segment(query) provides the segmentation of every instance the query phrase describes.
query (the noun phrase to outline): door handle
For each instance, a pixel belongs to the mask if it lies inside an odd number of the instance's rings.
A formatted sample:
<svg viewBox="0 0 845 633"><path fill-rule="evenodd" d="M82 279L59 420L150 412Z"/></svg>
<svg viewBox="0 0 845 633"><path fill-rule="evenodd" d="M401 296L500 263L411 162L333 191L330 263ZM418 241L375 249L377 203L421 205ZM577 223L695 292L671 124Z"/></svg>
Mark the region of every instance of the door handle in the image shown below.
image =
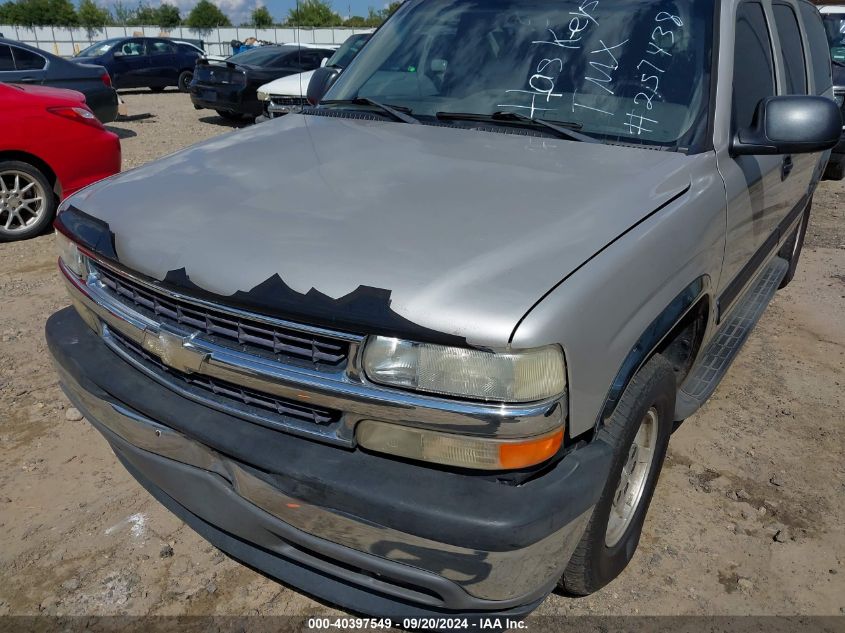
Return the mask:
<svg viewBox="0 0 845 633"><path fill-rule="evenodd" d="M791 155L788 155L784 157L782 164L781 177L782 181L785 181L792 171L794 167L793 159Z"/></svg>
<svg viewBox="0 0 845 633"><path fill-rule="evenodd" d="M29 77L24 77L17 80L17 82L22 83L33 83L37 81L36 77L31 77L27 76Z"/></svg>

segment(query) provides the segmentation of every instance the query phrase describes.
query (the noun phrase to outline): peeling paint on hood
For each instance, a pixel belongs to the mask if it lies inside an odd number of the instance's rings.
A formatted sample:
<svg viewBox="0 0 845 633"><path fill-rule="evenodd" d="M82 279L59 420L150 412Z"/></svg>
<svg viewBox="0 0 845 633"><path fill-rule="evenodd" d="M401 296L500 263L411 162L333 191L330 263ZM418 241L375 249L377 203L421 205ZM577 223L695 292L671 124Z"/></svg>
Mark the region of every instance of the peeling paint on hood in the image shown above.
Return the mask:
<svg viewBox="0 0 845 633"><path fill-rule="evenodd" d="M69 203L106 223L113 233L116 256L122 265L157 280L184 268L184 276L205 292L224 297L251 291L276 275L298 294L314 290L337 300L363 286L390 291L390 309L416 324L482 346L503 348L520 317L549 289L608 243L689 185L688 157L679 153L424 125L300 115L291 115L216 138L87 188Z"/></svg>

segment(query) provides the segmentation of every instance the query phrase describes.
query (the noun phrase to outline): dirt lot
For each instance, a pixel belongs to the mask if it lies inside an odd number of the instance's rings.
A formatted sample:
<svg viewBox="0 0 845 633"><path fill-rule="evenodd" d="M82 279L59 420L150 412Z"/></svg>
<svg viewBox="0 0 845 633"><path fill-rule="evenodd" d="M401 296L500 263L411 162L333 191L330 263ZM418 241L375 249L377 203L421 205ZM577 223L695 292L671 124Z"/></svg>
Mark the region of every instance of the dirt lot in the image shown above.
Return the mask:
<svg viewBox="0 0 845 633"><path fill-rule="evenodd" d="M540 608L540 614L723 614L845 615L845 261L845 185L824 183L818 194L801 265L794 283L777 297L711 402L676 431L639 550L627 572L593 597L575 600L553 594ZM49 314L68 303L56 275L52 236L46 235L28 242L0 245L0 529L0 614L276 614L325 614L337 612L227 559L163 509L120 467L102 437L84 421L71 419L47 355L42 328ZM141 116L112 126L123 137L124 167L131 168L207 137L231 131L231 126L207 111L194 111L185 95L169 92L159 95L141 92L124 95L132 114Z"/></svg>

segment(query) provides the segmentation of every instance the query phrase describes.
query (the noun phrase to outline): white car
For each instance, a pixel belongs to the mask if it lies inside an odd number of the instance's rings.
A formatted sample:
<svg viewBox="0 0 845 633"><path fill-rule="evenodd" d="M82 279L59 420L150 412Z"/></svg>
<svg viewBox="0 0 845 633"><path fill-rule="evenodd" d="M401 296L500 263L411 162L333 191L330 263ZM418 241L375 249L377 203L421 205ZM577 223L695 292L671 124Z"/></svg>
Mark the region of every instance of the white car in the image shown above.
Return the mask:
<svg viewBox="0 0 845 633"><path fill-rule="evenodd" d="M259 87L257 92L258 100L264 102L264 114L257 118L255 122L260 122L293 112L299 112L306 103L306 94L310 80L315 71L313 70L280 78ZM370 37L370 33L351 35L323 65L343 69L348 65Z"/></svg>

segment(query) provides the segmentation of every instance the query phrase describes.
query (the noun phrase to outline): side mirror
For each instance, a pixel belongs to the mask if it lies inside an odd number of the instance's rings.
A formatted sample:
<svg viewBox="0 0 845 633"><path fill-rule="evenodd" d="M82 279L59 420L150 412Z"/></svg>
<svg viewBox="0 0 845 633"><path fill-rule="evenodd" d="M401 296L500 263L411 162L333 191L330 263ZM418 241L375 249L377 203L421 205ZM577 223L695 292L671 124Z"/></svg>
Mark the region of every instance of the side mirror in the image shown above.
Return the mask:
<svg viewBox="0 0 845 633"><path fill-rule="evenodd" d="M839 141L842 131L842 116L836 103L830 98L818 96L796 96L771 97L761 100L758 106L751 126L738 131L731 144L731 154L736 155L767 155L813 153L832 149Z"/></svg>
<svg viewBox="0 0 845 633"><path fill-rule="evenodd" d="M335 82L340 73L339 69L332 67L321 67L314 72L307 88L307 100L310 105L314 106L318 105L324 96Z"/></svg>

